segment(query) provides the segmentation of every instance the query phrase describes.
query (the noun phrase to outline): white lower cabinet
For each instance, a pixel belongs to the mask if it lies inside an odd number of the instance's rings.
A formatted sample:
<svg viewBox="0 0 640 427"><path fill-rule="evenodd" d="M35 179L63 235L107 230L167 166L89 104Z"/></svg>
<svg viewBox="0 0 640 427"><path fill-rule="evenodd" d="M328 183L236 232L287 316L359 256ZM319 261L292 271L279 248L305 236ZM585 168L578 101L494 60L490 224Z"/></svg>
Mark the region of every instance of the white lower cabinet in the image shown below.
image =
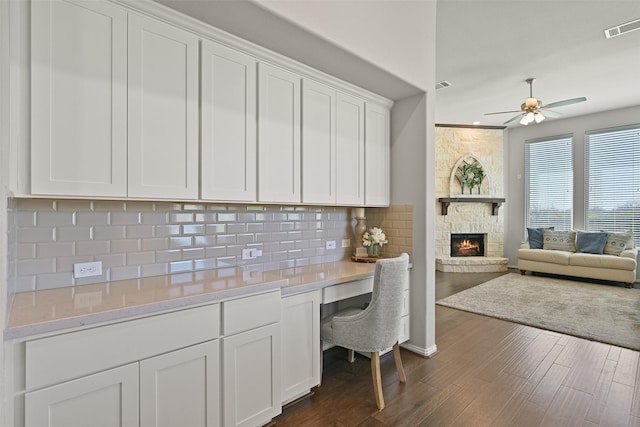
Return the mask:
<svg viewBox="0 0 640 427"><path fill-rule="evenodd" d="M257 426L264 425L281 412L280 357L281 342L280 315L280 291L233 300L223 303L223 386L223 426Z"/></svg>
<svg viewBox="0 0 640 427"><path fill-rule="evenodd" d="M84 427L89 426L120 427L139 426L138 383L138 363L126 365L25 394L25 427Z"/></svg>
<svg viewBox="0 0 640 427"><path fill-rule="evenodd" d="M176 426L203 427L215 427L220 425L220 350L219 339L140 361L140 426L145 427L172 427Z"/></svg>
<svg viewBox="0 0 640 427"><path fill-rule="evenodd" d="M145 427L168 426L219 426L221 421L220 400L220 304L215 304L56 335L27 341L25 345L24 375L26 387L24 398L25 427L83 427L90 426L119 427L140 426Z"/></svg>
<svg viewBox="0 0 640 427"><path fill-rule="evenodd" d="M281 321L282 337L282 403L287 403L308 393L310 389L320 384L321 366L320 353L320 305L322 297L322 290L318 290L310 292L289 296L282 298L282 317Z"/></svg>
<svg viewBox="0 0 640 427"><path fill-rule="evenodd" d="M279 381L280 369L280 324L273 324L224 338L223 343L223 358L224 426L257 426L262 425L281 413L280 385Z"/></svg>

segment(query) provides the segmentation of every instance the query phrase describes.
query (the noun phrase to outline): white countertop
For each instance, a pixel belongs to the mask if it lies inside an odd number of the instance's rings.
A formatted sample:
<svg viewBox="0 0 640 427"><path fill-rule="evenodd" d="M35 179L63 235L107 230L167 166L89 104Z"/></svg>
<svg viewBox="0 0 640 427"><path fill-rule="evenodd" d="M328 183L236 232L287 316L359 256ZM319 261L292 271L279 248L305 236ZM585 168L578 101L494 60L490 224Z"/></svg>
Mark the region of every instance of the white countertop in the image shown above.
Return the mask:
<svg viewBox="0 0 640 427"><path fill-rule="evenodd" d="M290 295L373 276L375 265L348 261L335 262L266 272L244 270L240 267L219 269L94 284L20 293L14 295L9 312L8 325L4 332L4 340L16 339L107 322L112 322L197 305L216 302L280 289L283 295Z"/></svg>

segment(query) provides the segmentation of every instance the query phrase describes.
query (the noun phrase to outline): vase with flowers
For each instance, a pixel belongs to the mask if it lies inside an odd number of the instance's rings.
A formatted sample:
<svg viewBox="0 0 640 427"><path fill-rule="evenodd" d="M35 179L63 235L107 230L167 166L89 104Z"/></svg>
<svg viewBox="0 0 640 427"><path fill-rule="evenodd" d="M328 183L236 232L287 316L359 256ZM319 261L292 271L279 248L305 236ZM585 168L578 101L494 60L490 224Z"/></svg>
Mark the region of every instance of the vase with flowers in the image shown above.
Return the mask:
<svg viewBox="0 0 640 427"><path fill-rule="evenodd" d="M368 230L364 232L362 238L362 245L368 249L368 253L370 257L375 258L380 257L380 251L382 246L387 243L386 236L383 230L379 227L373 227Z"/></svg>

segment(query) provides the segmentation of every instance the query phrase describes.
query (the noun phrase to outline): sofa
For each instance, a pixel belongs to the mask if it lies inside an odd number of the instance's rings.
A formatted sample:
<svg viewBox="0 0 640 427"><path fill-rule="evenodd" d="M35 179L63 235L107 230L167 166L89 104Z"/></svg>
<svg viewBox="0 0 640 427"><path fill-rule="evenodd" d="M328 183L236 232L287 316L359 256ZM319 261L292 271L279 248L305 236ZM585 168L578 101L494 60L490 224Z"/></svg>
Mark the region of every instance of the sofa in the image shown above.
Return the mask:
<svg viewBox="0 0 640 427"><path fill-rule="evenodd" d="M626 287L633 287L636 276L638 249L634 245L633 235L629 232L624 233L589 232L575 231L557 231L550 228L529 228L528 233L528 241L522 243L517 253L518 261L518 268L523 276L528 271L586 278L624 283Z"/></svg>

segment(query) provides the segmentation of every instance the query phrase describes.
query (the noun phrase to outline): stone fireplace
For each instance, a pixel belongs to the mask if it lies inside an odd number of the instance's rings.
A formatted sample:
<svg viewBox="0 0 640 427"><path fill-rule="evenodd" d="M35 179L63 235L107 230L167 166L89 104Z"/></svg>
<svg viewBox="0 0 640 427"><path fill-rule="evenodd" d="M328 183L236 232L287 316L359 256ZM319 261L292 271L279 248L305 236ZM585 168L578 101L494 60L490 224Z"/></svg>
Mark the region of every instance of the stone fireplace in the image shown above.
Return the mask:
<svg viewBox="0 0 640 427"><path fill-rule="evenodd" d="M503 130L463 127L437 126L436 131L436 193L439 202L436 223L436 269L445 272L490 272L507 271L508 259L503 256L504 236L503 179ZM462 167L473 163L480 167L484 176L482 182L469 189L468 181L460 178Z"/></svg>

